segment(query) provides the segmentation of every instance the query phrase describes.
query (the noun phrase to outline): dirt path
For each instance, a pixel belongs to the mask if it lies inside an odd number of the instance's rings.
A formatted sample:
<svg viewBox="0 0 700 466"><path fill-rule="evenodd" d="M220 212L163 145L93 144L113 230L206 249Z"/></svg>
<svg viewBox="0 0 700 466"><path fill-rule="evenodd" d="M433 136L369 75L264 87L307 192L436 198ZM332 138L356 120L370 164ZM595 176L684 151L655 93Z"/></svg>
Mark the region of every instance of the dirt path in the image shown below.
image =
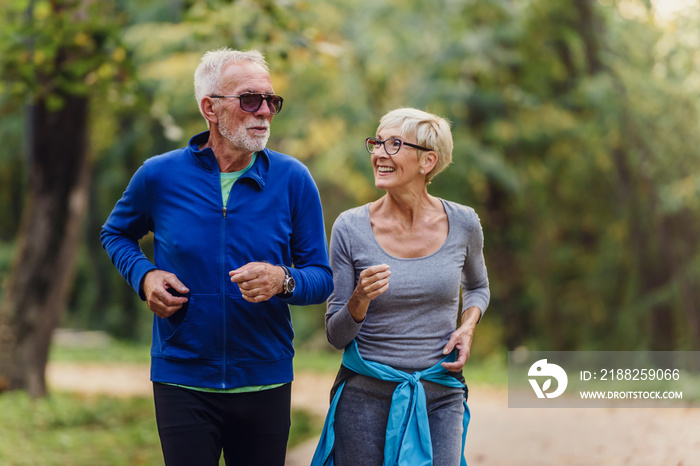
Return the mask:
<svg viewBox="0 0 700 466"><path fill-rule="evenodd" d="M646 409L599 408L595 409L508 409L506 392L485 386L470 386L470 406L472 418L467 439L467 459L470 466L533 466L590 465L613 466L621 465L648 466L700 466L700 408ZM47 374L50 386L56 389L86 393L101 393L117 396L151 396L148 367L143 365L109 364L111 365L54 363L49 366ZM332 376L303 372L296 374L292 395L293 406L311 411L321 417L325 415L328 404L328 393L333 380ZM289 452L287 466L308 466L316 443L315 439L297 447Z"/></svg>

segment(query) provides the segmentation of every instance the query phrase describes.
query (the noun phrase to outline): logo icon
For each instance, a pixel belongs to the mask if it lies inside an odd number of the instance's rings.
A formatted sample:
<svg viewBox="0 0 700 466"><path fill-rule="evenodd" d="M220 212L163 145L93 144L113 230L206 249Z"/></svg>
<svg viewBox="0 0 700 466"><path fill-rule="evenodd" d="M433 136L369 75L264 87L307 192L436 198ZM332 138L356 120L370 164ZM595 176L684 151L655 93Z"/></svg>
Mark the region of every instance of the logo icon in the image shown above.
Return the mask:
<svg viewBox="0 0 700 466"><path fill-rule="evenodd" d="M543 383L541 387L538 383L537 379L528 379L538 398L555 398L561 395L567 387L568 379L566 372L558 365L547 362L547 359L542 359L535 362L530 368L528 372L528 376L543 377L549 377ZM555 391L551 392L546 392L551 386L552 378L556 379L557 383L557 387Z"/></svg>

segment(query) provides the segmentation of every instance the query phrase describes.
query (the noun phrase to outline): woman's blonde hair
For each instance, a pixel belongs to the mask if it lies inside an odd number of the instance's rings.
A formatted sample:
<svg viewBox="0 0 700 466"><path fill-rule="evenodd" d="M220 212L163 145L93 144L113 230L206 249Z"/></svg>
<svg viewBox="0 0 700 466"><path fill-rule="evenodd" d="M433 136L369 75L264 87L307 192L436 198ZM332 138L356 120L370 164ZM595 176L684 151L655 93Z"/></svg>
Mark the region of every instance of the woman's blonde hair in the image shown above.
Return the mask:
<svg viewBox="0 0 700 466"><path fill-rule="evenodd" d="M399 128L402 136L415 138L415 144L428 148L436 152L438 159L434 168L426 176L426 184L452 162L453 143L450 124L446 119L414 108L400 108L391 111L384 115L380 120L377 134L386 128Z"/></svg>

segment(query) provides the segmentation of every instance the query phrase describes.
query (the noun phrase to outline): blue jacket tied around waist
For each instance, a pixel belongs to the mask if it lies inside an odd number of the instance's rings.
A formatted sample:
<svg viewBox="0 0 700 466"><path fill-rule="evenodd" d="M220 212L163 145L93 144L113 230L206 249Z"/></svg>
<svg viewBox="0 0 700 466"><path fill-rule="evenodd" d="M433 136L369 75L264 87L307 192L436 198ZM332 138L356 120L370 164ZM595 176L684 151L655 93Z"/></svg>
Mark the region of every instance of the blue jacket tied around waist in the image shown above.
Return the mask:
<svg viewBox="0 0 700 466"><path fill-rule="evenodd" d="M359 353L356 341L353 340L343 353L342 364L354 372L382 380L400 383L393 394L386 434L383 466L431 466L433 457L425 393L421 379L452 387L467 388L456 379L449 375L441 363L456 360L454 352L435 365L423 371L410 374L379 363L364 360ZM335 411L344 385L344 382L338 389L331 403L320 440L310 466L333 466L333 448L335 439L334 424ZM470 420L470 413L465 399L464 404L462 450L464 452L467 428ZM466 459L462 453L461 466L466 466Z"/></svg>

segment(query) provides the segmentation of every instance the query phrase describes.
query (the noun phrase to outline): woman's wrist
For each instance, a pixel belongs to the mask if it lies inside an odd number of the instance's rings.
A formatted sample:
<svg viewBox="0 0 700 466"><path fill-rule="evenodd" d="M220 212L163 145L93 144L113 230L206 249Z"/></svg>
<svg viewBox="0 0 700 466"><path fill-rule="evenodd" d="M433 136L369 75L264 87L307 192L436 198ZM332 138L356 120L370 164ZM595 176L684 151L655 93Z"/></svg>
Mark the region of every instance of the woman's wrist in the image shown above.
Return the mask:
<svg viewBox="0 0 700 466"><path fill-rule="evenodd" d="M462 313L462 322L460 327L469 328L473 331L479 321L481 317L481 311L479 307L475 306L471 306Z"/></svg>
<svg viewBox="0 0 700 466"><path fill-rule="evenodd" d="M353 294L348 302L348 309L353 319L358 323L362 322L366 315L370 300L359 296L354 291Z"/></svg>

